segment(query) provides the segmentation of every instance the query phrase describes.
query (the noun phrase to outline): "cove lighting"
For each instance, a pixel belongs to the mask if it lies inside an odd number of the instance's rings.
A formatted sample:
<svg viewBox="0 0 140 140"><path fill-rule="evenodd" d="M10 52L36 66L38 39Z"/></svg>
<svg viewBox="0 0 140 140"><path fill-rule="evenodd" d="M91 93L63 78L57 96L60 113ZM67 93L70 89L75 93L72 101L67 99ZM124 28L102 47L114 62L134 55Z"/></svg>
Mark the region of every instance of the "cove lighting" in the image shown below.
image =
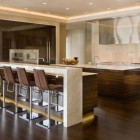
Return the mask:
<svg viewBox="0 0 140 140"><path fill-rule="evenodd" d="M28 11L24 9L24 10L12 8L0 6L0 10L8 11L11 12L9 11L14 12L20 13L33 15L46 17L55 18L63 20L66 20L66 18L62 16L59 16L50 14L46 14L38 12L30 11L28 9Z"/></svg>

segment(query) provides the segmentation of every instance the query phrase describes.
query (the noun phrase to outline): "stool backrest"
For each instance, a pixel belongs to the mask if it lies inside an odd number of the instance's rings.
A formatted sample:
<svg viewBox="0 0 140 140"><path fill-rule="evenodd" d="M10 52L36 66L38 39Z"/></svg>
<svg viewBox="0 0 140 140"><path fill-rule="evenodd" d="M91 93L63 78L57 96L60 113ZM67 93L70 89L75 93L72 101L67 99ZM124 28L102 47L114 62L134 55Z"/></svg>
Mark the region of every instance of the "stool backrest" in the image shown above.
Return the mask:
<svg viewBox="0 0 140 140"><path fill-rule="evenodd" d="M2 80L5 80L3 68L0 68L0 76Z"/></svg>
<svg viewBox="0 0 140 140"><path fill-rule="evenodd" d="M38 88L42 90L48 90L49 89L48 84L48 82L46 78L44 70L41 70L35 69L33 70L34 74L35 83Z"/></svg>
<svg viewBox="0 0 140 140"><path fill-rule="evenodd" d="M13 74L13 72L10 66L4 66L3 68L4 72L4 76L6 81L11 84L14 84L15 82Z"/></svg>
<svg viewBox="0 0 140 140"><path fill-rule="evenodd" d="M26 86L30 86L29 83L27 75L25 68L17 68L18 79L20 84Z"/></svg>

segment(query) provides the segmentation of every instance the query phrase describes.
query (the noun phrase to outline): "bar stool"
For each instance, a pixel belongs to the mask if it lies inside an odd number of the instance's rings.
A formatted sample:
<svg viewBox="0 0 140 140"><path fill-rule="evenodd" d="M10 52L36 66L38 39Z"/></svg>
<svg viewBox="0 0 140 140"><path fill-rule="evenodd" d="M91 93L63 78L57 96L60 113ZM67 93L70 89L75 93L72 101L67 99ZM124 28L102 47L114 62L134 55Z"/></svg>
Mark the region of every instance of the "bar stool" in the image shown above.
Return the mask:
<svg viewBox="0 0 140 140"><path fill-rule="evenodd" d="M6 84L6 81L4 75L3 67L0 68L0 87L2 91L1 91L1 95L0 96L1 96L1 98L3 98L3 101L1 102L2 104L0 105L0 108L5 108L5 107L8 107L11 106L11 104L5 102L5 94L4 93L5 92L5 84ZM3 95L4 95L4 96ZM3 97L2 97L3 96Z"/></svg>
<svg viewBox="0 0 140 140"><path fill-rule="evenodd" d="M24 99L29 99L29 105L30 103L29 107L30 105L29 109L29 113L23 114L20 115L20 117L26 120L31 120L36 119L42 117L42 116L36 113L32 112L32 101L33 103L32 98L33 100L32 95L32 91L35 85L35 84L34 80L30 79L29 78L27 75L27 73L25 69L26 68L17 68L17 72L19 81L20 89L24 91L20 91L20 95L24 96L26 98ZM26 95L21 92L26 91L27 94Z"/></svg>
<svg viewBox="0 0 140 140"><path fill-rule="evenodd" d="M55 113L57 110L57 114L62 115L63 111L63 77L59 75L46 75L47 80L49 84L52 84L57 85L58 89L57 87L57 92L52 92L51 95L51 101L50 99L51 102L49 103L55 107L52 108L56 107L55 108ZM52 110L53 112L54 109Z"/></svg>
<svg viewBox="0 0 140 140"><path fill-rule="evenodd" d="M46 93L47 91L48 95L48 100L47 113L48 119L47 124L43 123L43 121L37 123L37 125L44 127L51 128L49 127L53 124L51 124L50 113L51 105L50 100L51 94L55 92L57 94L60 87L57 85L52 84L48 84L48 81L45 75L45 74L44 70L33 69L35 70L33 70L35 81L36 88L37 86L42 93ZM54 122L53 125L56 125Z"/></svg>
<svg viewBox="0 0 140 140"><path fill-rule="evenodd" d="M25 110L19 107L18 106L18 98L17 100L18 96L18 92L19 88L18 84L19 84L18 80L15 76L11 68L12 67L6 66L4 66L3 69L4 73L4 77L5 79L3 81L3 107L6 107L5 102L5 91L11 92L13 93L14 91L14 96L15 106L14 110L12 107L11 109L11 105L9 108L6 108L6 111L13 114L19 113L25 111ZM11 86L12 86L12 90L8 88ZM11 93L10 95L12 95Z"/></svg>

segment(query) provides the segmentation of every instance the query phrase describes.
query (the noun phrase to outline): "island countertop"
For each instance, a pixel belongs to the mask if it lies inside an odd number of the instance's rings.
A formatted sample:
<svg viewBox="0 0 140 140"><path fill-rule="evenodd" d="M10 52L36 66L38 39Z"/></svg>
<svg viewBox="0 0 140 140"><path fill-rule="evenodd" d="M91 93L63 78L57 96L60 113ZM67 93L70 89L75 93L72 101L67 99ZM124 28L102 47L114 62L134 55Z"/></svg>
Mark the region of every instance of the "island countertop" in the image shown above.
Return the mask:
<svg viewBox="0 0 140 140"><path fill-rule="evenodd" d="M57 66L57 64L49 65L41 65L31 64L19 63L15 63L11 62L13 63L9 62L0 62L0 66L2 67L3 66L12 66L16 68L17 67L23 67L28 70L31 70L35 68L38 69L45 69L49 68L47 71L48 74L51 74L56 75L63 76L61 71L63 71L65 69L69 69L71 68L67 67L67 65L64 67L62 67L62 66L58 64ZM82 76L92 75L96 75L98 73L83 72L82 71ZM79 68L83 68L81 67L76 67ZM54 70L57 69L56 71Z"/></svg>
<svg viewBox="0 0 140 140"><path fill-rule="evenodd" d="M44 68L55 69L55 68L63 71L65 69L69 69L70 67L73 68L71 67L76 68L90 68L99 69L103 69L118 70L128 70L140 68L140 64L134 64L120 63L116 63L109 65L111 64L97 64L96 66L89 64L79 64L73 65L59 64L43 65L30 64L20 63L16 63L4 62L0 62L0 66L7 65L13 65L22 66L26 68L27 66L27 68L29 67L40 68ZM59 71L55 71L55 73L59 73ZM53 72L52 70L51 72Z"/></svg>
<svg viewBox="0 0 140 140"><path fill-rule="evenodd" d="M133 64L121 63L117 63L115 64L110 64L112 65L108 64L97 64L96 66L89 64L79 64L73 65L59 64L53 64L50 66L54 66L69 67L84 68L88 68L101 69L117 70L128 70L140 68L140 64Z"/></svg>

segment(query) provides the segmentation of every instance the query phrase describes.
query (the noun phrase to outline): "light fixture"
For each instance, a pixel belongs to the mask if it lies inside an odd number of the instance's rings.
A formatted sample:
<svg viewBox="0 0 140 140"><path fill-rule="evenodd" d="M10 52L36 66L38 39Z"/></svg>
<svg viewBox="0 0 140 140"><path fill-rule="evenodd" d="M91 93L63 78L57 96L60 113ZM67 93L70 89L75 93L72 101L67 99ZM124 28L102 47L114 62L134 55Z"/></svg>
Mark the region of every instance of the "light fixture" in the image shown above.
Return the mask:
<svg viewBox="0 0 140 140"><path fill-rule="evenodd" d="M107 8L107 10L110 10L112 8Z"/></svg>
<svg viewBox="0 0 140 140"><path fill-rule="evenodd" d="M67 10L71 9L67 7L68 8L64 8Z"/></svg>
<svg viewBox="0 0 140 140"><path fill-rule="evenodd" d="M44 5L48 4L44 2L43 5Z"/></svg>
<svg viewBox="0 0 140 140"><path fill-rule="evenodd" d="M92 5L94 3L88 3L88 5Z"/></svg>
<svg viewBox="0 0 140 140"><path fill-rule="evenodd" d="M134 16L139 15L137 13L133 13L135 14L131 14Z"/></svg>

